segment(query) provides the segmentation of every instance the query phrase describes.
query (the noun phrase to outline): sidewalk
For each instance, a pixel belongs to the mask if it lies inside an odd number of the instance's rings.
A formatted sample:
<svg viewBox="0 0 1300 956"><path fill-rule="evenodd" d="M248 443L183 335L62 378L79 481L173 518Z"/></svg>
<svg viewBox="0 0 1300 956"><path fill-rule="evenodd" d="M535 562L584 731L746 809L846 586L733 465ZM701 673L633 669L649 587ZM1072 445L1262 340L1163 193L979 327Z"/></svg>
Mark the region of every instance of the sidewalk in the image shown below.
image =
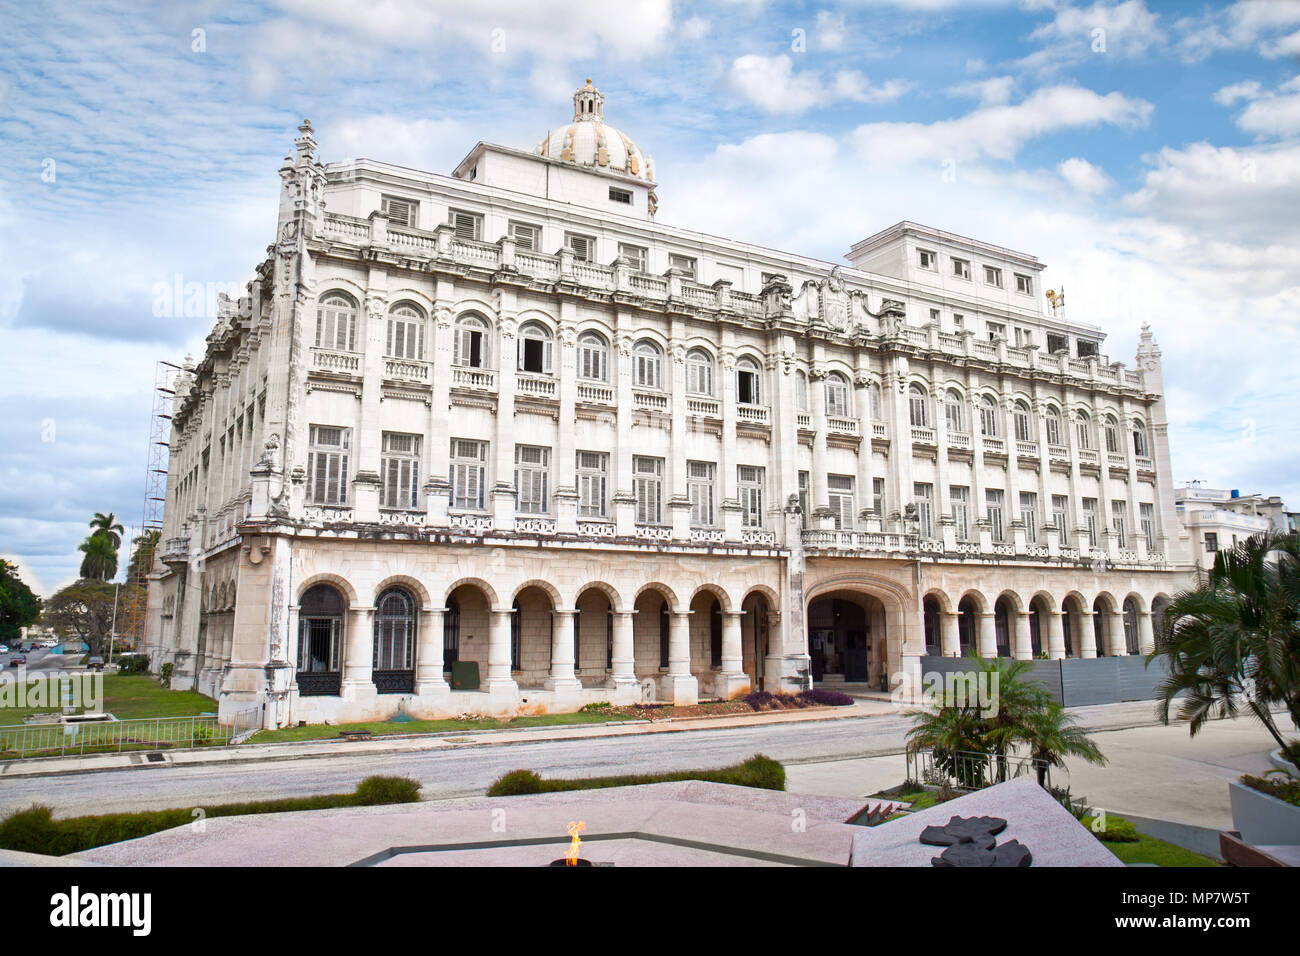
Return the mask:
<svg viewBox="0 0 1300 956"><path fill-rule="evenodd" d="M50 775L82 774L122 769L196 765L430 751L470 747L497 746L544 741L626 736L762 725L870 718L898 714L897 708L887 701L859 700L851 706L709 717L669 718L658 721L641 720L517 729L461 730L415 735L387 735L362 741L331 739L285 743L243 744L217 749L193 749L151 752L162 755L162 761L149 761L146 751L10 761L0 764L0 780Z"/></svg>

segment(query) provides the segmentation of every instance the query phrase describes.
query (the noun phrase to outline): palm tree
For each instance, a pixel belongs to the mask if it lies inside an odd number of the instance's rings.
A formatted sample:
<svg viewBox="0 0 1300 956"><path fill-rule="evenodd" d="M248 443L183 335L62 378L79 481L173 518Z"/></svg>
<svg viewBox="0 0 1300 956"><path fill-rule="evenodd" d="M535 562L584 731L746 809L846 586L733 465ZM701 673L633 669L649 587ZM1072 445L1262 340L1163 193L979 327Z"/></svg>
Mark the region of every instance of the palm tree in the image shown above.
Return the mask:
<svg viewBox="0 0 1300 956"><path fill-rule="evenodd" d="M983 686L996 698L997 713L990 718L985 740L997 759L997 778L999 782L1006 780L1008 775L1008 753L1014 749L1027 720L1053 702L1045 689L1041 685L1022 679L1022 675L1031 668L1031 661L996 658L976 658Z"/></svg>
<svg viewBox="0 0 1300 956"><path fill-rule="evenodd" d="M1166 610L1164 622L1150 658L1163 657L1170 675L1162 685L1157 715L1167 724L1171 702L1181 695L1177 716L1188 722L1190 734L1195 736L1210 718L1237 715L1242 700L1291 760L1300 759L1300 744L1284 742L1270 709L1283 704L1293 722L1300 726L1300 537L1267 532L1218 553L1214 565L1196 588L1179 593Z"/></svg>
<svg viewBox="0 0 1300 956"><path fill-rule="evenodd" d="M936 712L919 712L913 715L914 726L907 733L908 749L914 752L925 749L932 750L935 763L935 769L955 779L959 785L968 788L976 788L984 785L984 761L961 757L965 754L983 754L987 752L985 737L988 722L980 715L976 705L957 706L946 699Z"/></svg>
<svg viewBox="0 0 1300 956"><path fill-rule="evenodd" d="M121 536L124 532L123 526L116 521L115 514L111 512L107 514L97 512L89 523L93 535L104 535L109 539L115 552L120 547Z"/></svg>
<svg viewBox="0 0 1300 956"><path fill-rule="evenodd" d="M79 571L82 578L107 581L116 576L118 559L117 551L107 536L97 533L88 537L78 548L85 554Z"/></svg>
<svg viewBox="0 0 1300 956"><path fill-rule="evenodd" d="M1039 785L1045 787L1047 767L1062 767L1069 756L1079 757L1095 765L1103 766L1108 762L1082 728L1075 726L1076 718L1066 712L1063 705L1049 699L1041 709L1023 716L1016 740L1027 747L1033 759Z"/></svg>

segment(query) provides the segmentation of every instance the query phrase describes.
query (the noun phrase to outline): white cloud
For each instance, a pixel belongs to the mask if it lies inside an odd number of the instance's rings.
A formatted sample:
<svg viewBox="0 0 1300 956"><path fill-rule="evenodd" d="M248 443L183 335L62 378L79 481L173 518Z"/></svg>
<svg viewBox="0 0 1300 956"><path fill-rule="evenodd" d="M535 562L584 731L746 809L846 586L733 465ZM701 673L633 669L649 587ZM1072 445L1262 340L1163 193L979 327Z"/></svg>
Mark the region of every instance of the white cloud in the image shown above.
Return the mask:
<svg viewBox="0 0 1300 956"><path fill-rule="evenodd" d="M1217 91L1214 97L1215 101L1225 106L1231 106L1241 99L1251 100L1258 96L1262 85L1257 81L1244 81L1224 87Z"/></svg>
<svg viewBox="0 0 1300 956"><path fill-rule="evenodd" d="M689 41L697 41L708 35L712 26L709 21L699 16L692 16L682 23L682 37Z"/></svg>
<svg viewBox="0 0 1300 956"><path fill-rule="evenodd" d="M1273 41L1267 41L1261 44L1260 49L1261 54L1267 58L1273 59L1285 56L1300 56L1300 30L1291 34Z"/></svg>
<svg viewBox="0 0 1300 956"><path fill-rule="evenodd" d="M1055 86L1037 90L1019 104L983 107L958 118L928 124L887 122L859 126L852 136L863 156L884 155L900 162L922 159L1011 159L1028 140L1061 130L1093 127L1101 124L1129 127L1146 125L1153 108L1150 103L1114 92L1103 95L1077 86Z"/></svg>
<svg viewBox="0 0 1300 956"><path fill-rule="evenodd" d="M816 19L816 37L819 48L825 51L838 52L843 48L846 38L845 19L843 15L836 15L824 10L818 12Z"/></svg>
<svg viewBox="0 0 1300 956"><path fill-rule="evenodd" d="M1236 118L1235 122L1239 128L1260 138L1283 137L1300 133L1300 74L1273 90L1263 91L1258 82L1250 81L1223 88L1216 95L1214 99L1224 105L1231 106L1239 99L1249 100L1249 104Z"/></svg>
<svg viewBox="0 0 1300 956"><path fill-rule="evenodd" d="M1063 59L1093 53L1123 58L1141 56L1154 46L1165 44L1165 35L1159 23L1160 17L1147 9L1144 0L1125 0L1119 4L1098 0L1088 7L1062 6L1053 20L1036 28L1030 35L1031 40L1051 44L1053 54Z"/></svg>
<svg viewBox="0 0 1300 956"><path fill-rule="evenodd" d="M955 85L949 88L949 93L955 96L977 99L982 106L994 106L1003 105L1009 102L1016 85L1015 77L1010 76L1000 76L978 81L973 81Z"/></svg>
<svg viewBox="0 0 1300 956"><path fill-rule="evenodd" d="M866 76L855 70L839 71L830 84L824 83L820 75L812 70L795 71L790 55L763 56L749 53L734 60L727 75L727 85L735 92L768 113L798 113L834 100L848 100L867 103L878 103L892 101L905 93L911 84L900 80L891 80L879 85L872 85Z"/></svg>
<svg viewBox="0 0 1300 956"><path fill-rule="evenodd" d="M1061 162L1057 168L1060 175L1073 189L1086 194L1099 194L1114 184L1101 168L1082 158L1074 157Z"/></svg>

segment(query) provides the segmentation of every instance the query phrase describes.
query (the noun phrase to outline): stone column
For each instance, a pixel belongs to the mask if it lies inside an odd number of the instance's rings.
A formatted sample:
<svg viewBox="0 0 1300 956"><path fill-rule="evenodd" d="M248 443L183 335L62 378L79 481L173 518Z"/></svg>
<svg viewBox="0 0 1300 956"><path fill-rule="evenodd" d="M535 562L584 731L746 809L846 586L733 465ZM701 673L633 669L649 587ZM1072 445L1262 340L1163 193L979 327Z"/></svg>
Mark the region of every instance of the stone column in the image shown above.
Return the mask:
<svg viewBox="0 0 1300 956"><path fill-rule="evenodd" d="M499 530L513 531L516 499L514 486L515 418L514 412L518 364L517 341L518 319L513 313L514 295L503 290L501 294L501 313L499 317L496 431L492 447L491 490L488 506L492 513L494 527Z"/></svg>
<svg viewBox="0 0 1300 956"><path fill-rule="evenodd" d="M351 698L374 692L373 677L373 607L351 607L347 612L348 628L346 638L342 684L343 696Z"/></svg>
<svg viewBox="0 0 1300 956"><path fill-rule="evenodd" d="M1107 612L1109 617L1109 647L1108 652L1113 656L1128 656L1126 636L1122 611L1115 611Z"/></svg>
<svg viewBox="0 0 1300 956"><path fill-rule="evenodd" d="M809 508L813 515L824 519L824 513L829 511L827 467L826 379L828 371L823 367L815 366L810 373L811 409L813 431L812 470L809 484L810 495ZM809 529L834 526L822 520L808 522ZM792 454L797 449L790 449Z"/></svg>
<svg viewBox="0 0 1300 956"><path fill-rule="evenodd" d="M983 658L996 658L998 654L994 611L979 612L979 627L977 639L978 655Z"/></svg>
<svg viewBox="0 0 1300 956"><path fill-rule="evenodd" d="M489 647L487 677L482 686L494 699L493 703L513 702L517 692L517 686L511 674L511 623L514 612L512 608L492 608L490 612Z"/></svg>
<svg viewBox="0 0 1300 956"><path fill-rule="evenodd" d="M1145 655L1152 653L1155 649L1155 640L1153 628L1152 612L1148 610L1138 612L1137 622L1140 652Z"/></svg>
<svg viewBox="0 0 1300 956"><path fill-rule="evenodd" d="M446 704L450 690L444 675L444 608L432 608L420 611L420 616L415 659L415 692L418 696L434 698L438 704Z"/></svg>
<svg viewBox="0 0 1300 956"><path fill-rule="evenodd" d="M629 700L639 700L639 684L635 675L634 640L634 627L635 611L613 611L613 646L611 674L607 685L615 691L615 701L622 700L625 694Z"/></svg>
<svg viewBox="0 0 1300 956"><path fill-rule="evenodd" d="M941 646L941 654L945 657L961 657L959 626L959 614L955 611L944 610L940 612Z"/></svg>
<svg viewBox="0 0 1300 956"><path fill-rule="evenodd" d="M1085 608L1079 612L1079 658L1093 659L1097 657L1095 626L1093 622L1093 613Z"/></svg>
<svg viewBox="0 0 1300 956"><path fill-rule="evenodd" d="M1032 638L1028 610L1015 611L1013 646L1013 658L1020 660L1029 660L1033 659L1032 644Z"/></svg>
<svg viewBox="0 0 1300 956"><path fill-rule="evenodd" d="M857 485L857 500L859 513L872 510L874 477L873 472L873 442L874 423L871 406L871 388L872 380L864 364L867 360L865 352L859 352L858 358L859 366L854 378L855 406L859 425L860 439L858 454ZM867 530L872 529L866 524Z"/></svg>
<svg viewBox="0 0 1300 956"><path fill-rule="evenodd" d="M552 611L553 621L553 635L550 673L542 685L555 693L554 707L576 706L582 687L575 674L575 642L577 637L575 630L578 619L578 611L574 609L556 609Z"/></svg>
<svg viewBox="0 0 1300 956"><path fill-rule="evenodd" d="M1057 660L1064 659L1066 655L1063 622L1063 611L1054 610L1048 613L1048 655L1050 659Z"/></svg>
<svg viewBox="0 0 1300 956"><path fill-rule="evenodd" d="M426 524L435 527L447 527L451 492L449 481L450 431L450 386L453 373L453 315L449 306L454 290L450 283L443 280L438 283L438 305L435 309L430 350L432 389L429 419L428 444L425 455Z"/></svg>
<svg viewBox="0 0 1300 956"><path fill-rule="evenodd" d="M696 677L690 673L690 612L670 612L669 655L668 672L660 680L660 697L675 704L689 706L698 702L698 683Z"/></svg>
<svg viewBox="0 0 1300 956"><path fill-rule="evenodd" d="M741 624L742 612L724 611L722 615L722 642L721 669L715 678L715 693L724 699L728 699L750 691L752 681L743 669L742 629Z"/></svg>

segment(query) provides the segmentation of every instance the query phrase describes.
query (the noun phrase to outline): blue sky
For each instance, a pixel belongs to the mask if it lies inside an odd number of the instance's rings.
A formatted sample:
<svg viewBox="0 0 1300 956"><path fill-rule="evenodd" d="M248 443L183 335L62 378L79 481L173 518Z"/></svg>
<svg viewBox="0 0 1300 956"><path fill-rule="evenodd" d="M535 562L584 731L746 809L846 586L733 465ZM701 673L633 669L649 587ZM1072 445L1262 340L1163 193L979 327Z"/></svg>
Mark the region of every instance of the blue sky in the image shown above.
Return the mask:
<svg viewBox="0 0 1300 956"><path fill-rule="evenodd" d="M571 91L589 75L606 94L606 117L655 158L662 221L837 260L852 243L904 217L1029 252L1048 263L1046 286L1066 287L1070 317L1104 327L1110 357L1131 363L1141 322L1150 322L1164 351L1176 480L1282 495L1299 508L1296 359L1300 294L1300 1L1272 0L1211 4L1045 0L859 0L851 3L625 2L616 7L582 0L452 3L405 0L274 0L270 2L8 3L0 19L0 323L6 343L0 398L0 549L45 594L76 576L77 547L92 512L114 510L127 525L140 520L154 361L200 353L212 316L154 317L153 288L160 282L244 283L272 237L280 166L302 117L312 118L326 161L366 156L447 173L478 139L528 148L569 117Z"/></svg>

